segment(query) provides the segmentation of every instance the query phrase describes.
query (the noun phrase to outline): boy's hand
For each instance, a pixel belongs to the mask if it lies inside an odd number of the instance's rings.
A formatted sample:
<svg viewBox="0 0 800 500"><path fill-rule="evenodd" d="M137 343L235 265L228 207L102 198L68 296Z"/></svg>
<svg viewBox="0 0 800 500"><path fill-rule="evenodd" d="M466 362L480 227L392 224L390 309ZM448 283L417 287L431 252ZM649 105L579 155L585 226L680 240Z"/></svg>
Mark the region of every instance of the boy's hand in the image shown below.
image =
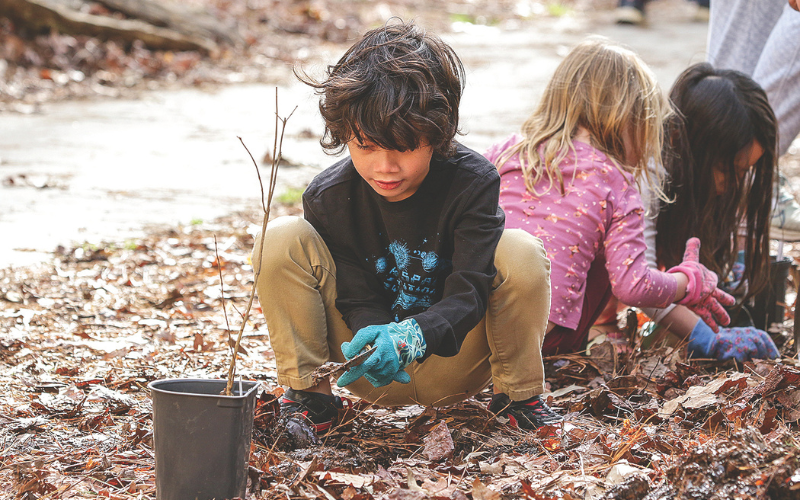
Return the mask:
<svg viewBox="0 0 800 500"><path fill-rule="evenodd" d="M699 262L700 239L691 237L687 242L683 262L667 271L671 273L679 272L687 276L688 280L685 297L677 303L687 306L705 321L715 332L719 330L719 325L726 325L730 323L730 318L723 306L734 306L735 300L732 296L717 288L718 276Z"/></svg>
<svg viewBox="0 0 800 500"><path fill-rule="evenodd" d="M414 319L408 319L398 323L392 323L384 325L376 325L365 327L358 331L351 342L344 342L341 346L342 352L346 358L350 359L360 353L363 348L372 343L377 350L363 363L349 370L338 379L337 385L343 387L363 376L375 387L385 386L396 380L401 383L410 383L410 377L404 370L410 363L424 355L426 346L425 339L419 326Z"/></svg>
<svg viewBox="0 0 800 500"><path fill-rule="evenodd" d="M779 356L778 350L770 336L764 331L751 327L721 328L719 333L715 333L700 319L689 336L688 352L695 357L715 358L719 360L734 358L739 362L744 362L753 358L764 359L768 358L773 359Z"/></svg>

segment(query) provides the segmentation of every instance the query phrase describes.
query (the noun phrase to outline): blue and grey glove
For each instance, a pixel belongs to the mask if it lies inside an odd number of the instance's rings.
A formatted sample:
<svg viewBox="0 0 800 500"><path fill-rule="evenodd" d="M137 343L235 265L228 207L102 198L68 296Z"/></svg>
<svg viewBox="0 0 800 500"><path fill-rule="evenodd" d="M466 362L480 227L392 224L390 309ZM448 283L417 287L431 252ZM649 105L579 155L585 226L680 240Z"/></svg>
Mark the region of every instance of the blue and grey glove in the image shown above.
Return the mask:
<svg viewBox="0 0 800 500"><path fill-rule="evenodd" d="M737 254L737 258L732 267L727 278L723 284L726 290L733 291L740 285L744 277L744 273L746 269L745 264L745 254L744 250L740 250ZM747 284L746 281L742 291L736 291L740 295L746 295L747 289Z"/></svg>
<svg viewBox="0 0 800 500"><path fill-rule="evenodd" d="M689 353L692 357L713 358L724 360L734 358L739 362L744 362L753 358L764 359L768 358L773 359L779 356L777 348L770 336L762 330L750 327L720 328L719 333L716 333L700 319L690 334L688 348Z"/></svg>
<svg viewBox="0 0 800 500"><path fill-rule="evenodd" d="M376 346L376 351L363 363L348 370L337 381L338 386L343 387L363 376L375 387L379 387L387 385L394 381L402 383L410 383L410 377L404 370L411 362L423 356L426 348L426 343L421 329L415 319L407 319L401 322L369 326L363 328L358 331L351 342L344 342L341 346L342 352L348 360L356 356L369 344Z"/></svg>

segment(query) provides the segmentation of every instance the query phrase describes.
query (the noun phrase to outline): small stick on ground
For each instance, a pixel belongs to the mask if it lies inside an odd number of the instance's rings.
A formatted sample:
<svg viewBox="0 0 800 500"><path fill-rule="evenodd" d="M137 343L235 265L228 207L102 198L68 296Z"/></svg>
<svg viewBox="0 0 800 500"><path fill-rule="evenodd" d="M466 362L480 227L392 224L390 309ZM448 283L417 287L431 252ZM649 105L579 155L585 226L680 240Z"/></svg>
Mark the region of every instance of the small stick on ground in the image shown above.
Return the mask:
<svg viewBox="0 0 800 500"><path fill-rule="evenodd" d="M332 362L327 362L320 366L312 372L312 380L314 385L324 380L328 380L332 375L344 373L348 369L361 364L376 350L376 346L362 352L344 363Z"/></svg>
<svg viewBox="0 0 800 500"><path fill-rule="evenodd" d="M239 331L228 372L225 395L230 395L235 375L236 361L243 334L255 296L257 284L261 269L261 261L267 225L269 218L270 208L276 184L278 166L280 162L282 153L282 146L286 124L296 109L296 106L287 117L281 118L278 112L278 91L276 87L276 98L274 148L275 154L272 161L266 203L264 197L264 187L258 166L252 154L244 143L241 137L238 138L250 157L255 167L260 185L262 206L264 214L262 219L261 238L259 247L254 264L255 275L253 285L250 292L248 303L242 318L241 327Z"/></svg>

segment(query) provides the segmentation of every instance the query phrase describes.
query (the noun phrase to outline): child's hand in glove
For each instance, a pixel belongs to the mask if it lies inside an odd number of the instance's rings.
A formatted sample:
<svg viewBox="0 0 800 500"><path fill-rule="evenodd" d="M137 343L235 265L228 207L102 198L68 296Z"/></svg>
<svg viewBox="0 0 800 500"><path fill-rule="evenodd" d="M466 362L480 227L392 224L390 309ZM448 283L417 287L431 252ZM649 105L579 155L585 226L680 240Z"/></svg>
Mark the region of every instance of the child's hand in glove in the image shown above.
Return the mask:
<svg viewBox="0 0 800 500"><path fill-rule="evenodd" d="M766 332L752 327L720 328L719 333L714 333L709 326L705 324L703 320L699 320L690 334L688 348L690 355L694 357L715 358L719 360L734 358L739 362L744 362L753 358L764 359L768 358L773 359L779 356L778 350L770 336Z"/></svg>
<svg viewBox="0 0 800 500"><path fill-rule="evenodd" d="M734 306L735 300L732 296L717 288L718 276L699 262L700 239L691 237L687 242L683 262L667 271L671 273L680 272L687 276L688 282L686 289L686 295L678 303L688 307L704 320L707 325L715 332L719 330L719 325L726 325L730 323L730 318L723 306Z"/></svg>
<svg viewBox="0 0 800 500"><path fill-rule="evenodd" d="M341 346L342 352L346 358L350 359L358 354L369 344L374 345L377 349L365 362L348 370L337 381L338 386L343 387L363 376L375 387L385 386L395 380L401 383L410 383L410 377L404 370L411 362L423 356L425 352L426 344L422 331L414 319L407 319L399 323L394 323L364 327L358 331L351 342L344 342Z"/></svg>

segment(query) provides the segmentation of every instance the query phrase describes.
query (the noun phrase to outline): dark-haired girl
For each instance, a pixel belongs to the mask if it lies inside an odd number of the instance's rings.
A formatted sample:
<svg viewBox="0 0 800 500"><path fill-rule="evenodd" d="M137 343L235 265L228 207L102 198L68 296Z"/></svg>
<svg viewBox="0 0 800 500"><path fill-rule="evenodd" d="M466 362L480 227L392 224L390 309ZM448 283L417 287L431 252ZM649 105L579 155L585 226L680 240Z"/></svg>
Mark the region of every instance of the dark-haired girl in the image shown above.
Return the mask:
<svg viewBox="0 0 800 500"><path fill-rule="evenodd" d="M764 288L769 274L769 234L773 179L776 164L777 128L775 116L764 91L753 79L738 71L716 69L705 62L688 67L678 78L669 95L677 113L668 126L663 162L669 178L665 192L672 202L657 201L657 219L647 221L645 235L648 242L651 265L669 269L681 261L684 243L689 237L699 237L701 244L700 262L720 276L735 276L734 293L742 297L744 302ZM777 349L768 334L755 328L722 328L715 334L704 321L684 306L674 305L664 309L650 309L645 311L658 323L683 339L688 336L690 352L696 357L745 360L752 358L778 357Z"/></svg>

